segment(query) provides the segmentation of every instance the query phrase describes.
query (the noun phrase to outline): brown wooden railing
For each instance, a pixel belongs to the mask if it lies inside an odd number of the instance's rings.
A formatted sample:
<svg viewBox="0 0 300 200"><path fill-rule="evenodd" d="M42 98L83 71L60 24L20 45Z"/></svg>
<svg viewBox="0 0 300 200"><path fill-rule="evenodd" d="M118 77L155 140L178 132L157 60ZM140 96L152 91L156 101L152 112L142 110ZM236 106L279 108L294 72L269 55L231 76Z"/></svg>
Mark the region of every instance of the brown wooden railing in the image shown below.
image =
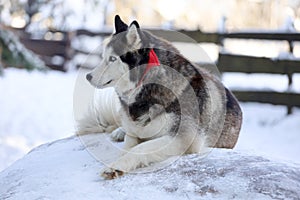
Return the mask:
<svg viewBox="0 0 300 200"><path fill-rule="evenodd" d="M59 32L64 35L62 40L55 40L33 39L27 36L25 37L20 36L22 42L25 46L41 56L48 66L54 69L65 71L67 61L73 57L77 53L85 54L90 53L84 51L72 48L71 44L72 38L83 35L93 37L97 36L104 37L111 35L111 30L107 30L99 32L94 32L86 30L78 30L73 32ZM196 30L192 31L184 30L178 30L178 32L170 31L155 30L151 29L150 31L156 35L164 38L172 42L183 42L214 43L221 46L224 44L224 40L229 39L241 39L245 40L249 39L260 40L286 41L289 45L289 49L290 53L293 53L294 42L300 42L300 33L270 32L245 32L223 33L207 33ZM222 73L227 72L253 73L286 74L289 81L289 87L293 82L293 74L300 73L300 60L291 60L273 59L269 58L227 54L220 52L216 63L219 69ZM287 91L286 92L264 91L237 91L232 91L240 101L249 102L253 102L268 103L276 105L285 105L288 109L288 113L291 113L293 107L300 107L300 94ZM51 58L55 56L61 56L64 60L61 64L53 63Z"/></svg>

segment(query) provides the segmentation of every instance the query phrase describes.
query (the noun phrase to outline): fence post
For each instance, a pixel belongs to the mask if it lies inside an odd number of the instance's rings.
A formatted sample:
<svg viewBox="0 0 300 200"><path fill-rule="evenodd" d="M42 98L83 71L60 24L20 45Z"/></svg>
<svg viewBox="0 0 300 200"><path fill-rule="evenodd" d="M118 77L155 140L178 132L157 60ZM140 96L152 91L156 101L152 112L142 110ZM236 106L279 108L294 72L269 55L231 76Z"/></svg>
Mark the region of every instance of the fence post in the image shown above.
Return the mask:
<svg viewBox="0 0 300 200"><path fill-rule="evenodd" d="M292 113L292 109L293 107L292 106L288 106L287 109L287 115L293 114Z"/></svg>
<svg viewBox="0 0 300 200"><path fill-rule="evenodd" d="M66 69L67 65L74 55L74 50L71 45L72 39L74 38L75 32L73 31L69 31L65 33L66 46L65 47L65 56L63 66L67 71L69 69Z"/></svg>
<svg viewBox="0 0 300 200"><path fill-rule="evenodd" d="M288 41L289 47L289 52L293 54L293 52L294 46L293 41Z"/></svg>
<svg viewBox="0 0 300 200"><path fill-rule="evenodd" d="M289 73L287 74L288 78L288 88L290 88L293 82L292 78L293 74Z"/></svg>

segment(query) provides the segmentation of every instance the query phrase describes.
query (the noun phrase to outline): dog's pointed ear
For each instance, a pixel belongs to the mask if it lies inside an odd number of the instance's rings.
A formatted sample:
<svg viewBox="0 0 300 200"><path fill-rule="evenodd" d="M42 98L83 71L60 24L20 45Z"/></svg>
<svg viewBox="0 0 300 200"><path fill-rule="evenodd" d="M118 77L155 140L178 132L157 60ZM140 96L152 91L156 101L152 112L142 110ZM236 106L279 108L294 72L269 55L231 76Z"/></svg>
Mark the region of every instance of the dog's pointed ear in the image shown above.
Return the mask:
<svg viewBox="0 0 300 200"><path fill-rule="evenodd" d="M138 29L140 28L138 23L137 21L133 21L130 25L128 29L127 35L126 36L128 43L129 43L133 44L138 42L142 39L140 39L139 31Z"/></svg>
<svg viewBox="0 0 300 200"><path fill-rule="evenodd" d="M119 15L116 15L115 18L115 28L116 34L120 33L121 32L127 31L128 27L128 25L124 23L121 19Z"/></svg>

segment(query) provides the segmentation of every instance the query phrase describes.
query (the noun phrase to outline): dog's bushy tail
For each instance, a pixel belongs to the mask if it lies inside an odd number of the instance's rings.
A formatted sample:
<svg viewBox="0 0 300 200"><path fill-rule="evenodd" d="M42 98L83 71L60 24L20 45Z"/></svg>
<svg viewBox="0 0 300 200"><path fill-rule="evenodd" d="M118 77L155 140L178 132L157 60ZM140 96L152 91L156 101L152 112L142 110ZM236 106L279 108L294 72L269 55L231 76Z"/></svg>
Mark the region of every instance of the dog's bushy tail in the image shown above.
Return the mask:
<svg viewBox="0 0 300 200"><path fill-rule="evenodd" d="M83 116L83 117L76 121L76 135L82 135L92 133L109 133L117 129L120 125L120 119L119 115L120 103L118 98L113 88L106 88L108 89L95 90L95 94L93 99L88 106L87 110Z"/></svg>

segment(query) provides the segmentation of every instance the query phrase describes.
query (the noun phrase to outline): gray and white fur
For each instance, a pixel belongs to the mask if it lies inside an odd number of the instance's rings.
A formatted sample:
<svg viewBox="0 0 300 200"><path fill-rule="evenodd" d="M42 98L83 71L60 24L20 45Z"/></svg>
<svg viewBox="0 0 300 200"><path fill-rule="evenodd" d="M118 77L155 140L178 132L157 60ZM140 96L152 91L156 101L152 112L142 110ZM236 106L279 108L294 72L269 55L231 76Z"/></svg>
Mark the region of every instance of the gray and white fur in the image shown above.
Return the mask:
<svg viewBox="0 0 300 200"><path fill-rule="evenodd" d="M136 21L132 22L129 26L122 21L118 15L115 18L115 32L104 47L102 63L86 76L88 81L97 88L114 87L121 104L119 114L122 127L126 134L124 139L126 152L117 160L103 170L102 176L107 179L112 179L143 166L148 166L152 163L163 161L171 157L189 153L199 153L206 147L212 147L233 148L237 140L241 126L242 118L242 113L237 100L229 90L224 87L218 78L186 59L172 44L141 29ZM161 65L150 69L148 73L144 75L149 58L149 53L152 49L154 51ZM143 76L142 84L138 85Z"/></svg>

